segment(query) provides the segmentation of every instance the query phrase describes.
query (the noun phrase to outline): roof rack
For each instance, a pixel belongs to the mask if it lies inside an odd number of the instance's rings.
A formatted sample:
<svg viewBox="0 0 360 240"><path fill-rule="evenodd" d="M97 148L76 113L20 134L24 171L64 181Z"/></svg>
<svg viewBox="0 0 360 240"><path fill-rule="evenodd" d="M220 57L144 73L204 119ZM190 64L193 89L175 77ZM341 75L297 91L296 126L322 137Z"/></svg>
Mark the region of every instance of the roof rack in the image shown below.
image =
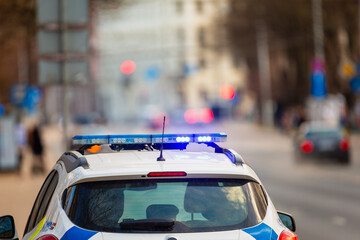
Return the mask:
<svg viewBox="0 0 360 240"><path fill-rule="evenodd" d="M87 167L89 167L88 163L86 159L80 152L75 151L71 151L69 152L65 152L60 158L57 162L63 162L64 165L67 173L68 173L79 167L89 168Z"/></svg>

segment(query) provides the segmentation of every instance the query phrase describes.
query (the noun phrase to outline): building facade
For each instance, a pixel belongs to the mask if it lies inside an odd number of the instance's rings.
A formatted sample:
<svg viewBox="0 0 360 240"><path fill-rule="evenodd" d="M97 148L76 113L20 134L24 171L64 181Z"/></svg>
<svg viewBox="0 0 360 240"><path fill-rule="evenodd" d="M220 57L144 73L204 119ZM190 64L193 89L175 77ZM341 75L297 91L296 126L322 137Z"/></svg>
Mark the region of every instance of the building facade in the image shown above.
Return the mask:
<svg viewBox="0 0 360 240"><path fill-rule="evenodd" d="M221 85L230 83L236 90L244 88L246 74L246 68L240 63L235 64L229 52L227 52L220 26L222 15L226 14L227 8L227 1L207 0L140 0L134 1L126 0L118 9L104 9L100 11L98 24L99 54L100 65L98 81L98 87L106 118L111 121L140 119L143 113L155 106L162 111L171 115L175 110L188 108L205 107L215 103L223 104L219 92ZM128 75L121 72L121 63L130 60L136 64L136 70Z"/></svg>

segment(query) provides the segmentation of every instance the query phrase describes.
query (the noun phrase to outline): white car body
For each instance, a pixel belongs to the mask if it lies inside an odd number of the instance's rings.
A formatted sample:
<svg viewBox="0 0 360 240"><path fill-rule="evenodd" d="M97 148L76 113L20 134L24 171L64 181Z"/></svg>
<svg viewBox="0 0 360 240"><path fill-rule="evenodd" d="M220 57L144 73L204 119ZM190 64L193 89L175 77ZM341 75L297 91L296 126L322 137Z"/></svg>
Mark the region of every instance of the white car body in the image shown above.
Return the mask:
<svg viewBox="0 0 360 240"><path fill-rule="evenodd" d="M87 155L83 155L76 150L63 155L54 167L52 173L56 171L58 175L58 180L53 194L50 200L44 217L33 226L27 226L23 240L53 239L45 236L51 236L61 240L68 240L72 239L111 240L123 239L134 240L154 239L159 240L188 240L192 239L203 240L272 240L278 240L279 236L286 228L281 221L277 212L267 193L263 190L268 204L265 217L260 223L249 228L224 231L173 233L116 233L87 230L77 226L70 220L62 205L64 191L68 188L80 183L96 181L123 180L147 178L148 172L186 172L187 176L182 178L208 178L251 179L262 186L261 181L247 163L236 164L225 153L205 152L192 152L177 150L164 150L165 161L157 161L159 151L124 151L108 153L99 153Z"/></svg>

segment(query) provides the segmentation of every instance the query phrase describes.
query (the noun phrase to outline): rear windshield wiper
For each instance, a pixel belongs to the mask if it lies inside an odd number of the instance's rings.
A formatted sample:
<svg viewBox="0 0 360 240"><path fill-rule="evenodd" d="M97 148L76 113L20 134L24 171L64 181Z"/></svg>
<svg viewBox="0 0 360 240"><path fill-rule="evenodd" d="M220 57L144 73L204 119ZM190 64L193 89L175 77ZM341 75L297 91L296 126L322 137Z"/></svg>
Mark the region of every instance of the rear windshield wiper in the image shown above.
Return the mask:
<svg viewBox="0 0 360 240"><path fill-rule="evenodd" d="M120 223L120 226L122 230L143 230L162 231L169 231L173 230L173 229L175 222L173 219L142 219L138 220L127 220Z"/></svg>

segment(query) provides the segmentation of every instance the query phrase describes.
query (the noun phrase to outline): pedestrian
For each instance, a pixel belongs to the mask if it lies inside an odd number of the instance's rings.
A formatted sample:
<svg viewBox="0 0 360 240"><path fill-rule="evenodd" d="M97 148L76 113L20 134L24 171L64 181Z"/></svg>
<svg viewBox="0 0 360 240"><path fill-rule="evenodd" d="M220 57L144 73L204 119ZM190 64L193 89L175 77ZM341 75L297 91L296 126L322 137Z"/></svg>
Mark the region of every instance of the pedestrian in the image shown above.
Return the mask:
<svg viewBox="0 0 360 240"><path fill-rule="evenodd" d="M16 139L17 151L18 163L18 167L17 169L19 173L20 173L23 161L24 151L25 153L25 148L27 144L27 132L26 127L21 118L22 117L18 117L16 125Z"/></svg>
<svg viewBox="0 0 360 240"><path fill-rule="evenodd" d="M29 137L29 142L33 157L32 168L32 173L35 174L39 173L44 173L45 171L44 161L43 154L43 145L40 128L37 124L36 124L30 132Z"/></svg>

